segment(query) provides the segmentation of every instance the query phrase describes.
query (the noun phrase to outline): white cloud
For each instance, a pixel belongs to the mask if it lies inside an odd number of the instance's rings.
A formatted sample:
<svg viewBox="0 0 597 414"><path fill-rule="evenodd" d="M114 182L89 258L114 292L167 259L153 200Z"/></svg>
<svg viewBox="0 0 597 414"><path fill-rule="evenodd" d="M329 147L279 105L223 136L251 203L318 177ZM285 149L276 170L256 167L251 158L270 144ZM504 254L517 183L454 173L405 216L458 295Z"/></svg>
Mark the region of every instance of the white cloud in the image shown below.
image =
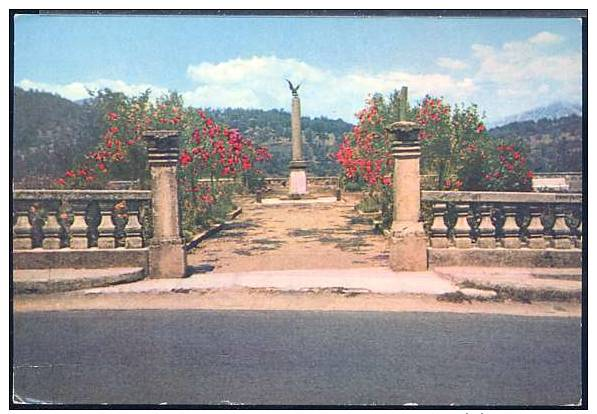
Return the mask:
<svg viewBox="0 0 597 414"><path fill-rule="evenodd" d="M562 41L562 37L556 34L544 31L535 35L528 39L529 42L533 44L548 44L559 43Z"/></svg>
<svg viewBox="0 0 597 414"><path fill-rule="evenodd" d="M561 38L554 34L547 32L541 32L525 40L505 43L500 47L478 44L472 45L473 56L477 59L478 70L473 79L485 88L494 91L495 95L510 99L506 103L516 112L522 104L527 108L540 105L558 100L580 101L582 82L582 64L580 52L554 52L542 46L559 42Z"/></svg>
<svg viewBox="0 0 597 414"><path fill-rule="evenodd" d="M454 70L459 70L467 68L469 66L466 62L456 59L445 57L441 57L436 60L437 65L443 68Z"/></svg>
<svg viewBox="0 0 597 414"><path fill-rule="evenodd" d="M334 118L340 117L346 120L353 120L354 113L362 107L367 96L374 92L387 93L406 85L413 101L429 93L440 95L459 100L468 98L475 89L474 81L469 78L456 79L446 74L432 74L410 73L398 70L391 70L377 73L359 72L336 73L295 59L281 59L274 56L254 56L246 59L239 58L217 63L202 63L188 67L187 74L198 86L193 90L182 94L186 102L193 105L219 107L223 106L260 108L267 109L288 107L290 94L285 78L290 79L294 83L302 83L299 93L303 99L302 104L303 114L313 116L325 115Z"/></svg>
<svg viewBox="0 0 597 414"><path fill-rule="evenodd" d="M136 95L141 93L150 88L153 96L159 96L168 92L168 89L147 84L128 84L121 80L100 79L95 81L85 82L74 82L66 84L61 84L38 82L27 79L23 79L16 85L24 89L35 89L57 94L65 98L72 100L84 99L89 97L87 90L95 91L99 89L108 88L114 91L123 93L127 95Z"/></svg>
<svg viewBox="0 0 597 414"><path fill-rule="evenodd" d="M580 50L563 52L550 46L561 42L561 37L549 32L540 32L528 38L496 46L477 44L471 45L471 56L463 60L440 56L435 62L439 67L436 73L408 72L398 67L389 67L383 71L335 71L296 59L284 59L273 56L255 56L219 62L203 62L188 66L186 73L192 86L181 92L187 104L199 107L234 107L268 109L290 107L290 94L285 79L302 84L299 93L302 99L303 114L307 116L325 116L354 122L354 113L363 107L367 96L377 91L384 94L408 85L411 102L415 102L426 94L442 96L450 102L475 102L493 118L501 117L558 100L580 102L582 81L582 66ZM102 79L90 82L74 82L66 84L51 84L24 79L17 85L27 89L38 89L56 93L73 100L89 97L86 90L106 87L132 95L141 93L148 88L152 89L154 97L166 93L167 89L159 86L146 84L129 84L123 81ZM453 71L467 69L467 76L454 74Z"/></svg>
<svg viewBox="0 0 597 414"><path fill-rule="evenodd" d="M252 58L246 59L239 58L215 64L207 62L196 65L190 65L187 70L187 74L194 80L203 83L222 83L227 84L241 82L248 82L256 78L280 76L285 77L290 77L314 80L322 80L325 76L324 71L297 60L295 59L279 59L274 56L264 57L253 56Z"/></svg>

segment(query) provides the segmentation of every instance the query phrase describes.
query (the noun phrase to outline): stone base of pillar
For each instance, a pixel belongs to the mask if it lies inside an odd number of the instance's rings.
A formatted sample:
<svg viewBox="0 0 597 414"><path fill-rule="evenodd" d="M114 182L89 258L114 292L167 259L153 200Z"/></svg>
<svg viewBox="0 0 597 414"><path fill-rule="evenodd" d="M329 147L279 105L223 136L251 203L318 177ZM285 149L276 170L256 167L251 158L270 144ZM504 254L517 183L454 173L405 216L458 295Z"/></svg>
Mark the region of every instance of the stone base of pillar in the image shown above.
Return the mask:
<svg viewBox="0 0 597 414"><path fill-rule="evenodd" d="M175 242L168 242L152 245L149 248L149 278L181 278L186 276L186 256L183 241L177 241Z"/></svg>
<svg viewBox="0 0 597 414"><path fill-rule="evenodd" d="M292 197L299 197L307 194L307 184L306 167L304 162L297 161L293 161L290 166L289 187L289 195Z"/></svg>
<svg viewBox="0 0 597 414"><path fill-rule="evenodd" d="M390 268L395 271L425 271L428 269L427 248L427 238L422 223L397 222L392 225L392 233L390 238L389 255Z"/></svg>

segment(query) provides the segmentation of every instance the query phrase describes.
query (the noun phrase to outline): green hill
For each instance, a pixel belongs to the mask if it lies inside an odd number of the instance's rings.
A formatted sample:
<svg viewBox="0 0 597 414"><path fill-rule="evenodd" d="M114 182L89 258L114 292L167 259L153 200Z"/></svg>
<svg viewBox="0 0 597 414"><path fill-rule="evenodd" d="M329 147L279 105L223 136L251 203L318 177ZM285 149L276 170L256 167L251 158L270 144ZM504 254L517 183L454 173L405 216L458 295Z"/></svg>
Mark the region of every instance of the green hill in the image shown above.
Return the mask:
<svg viewBox="0 0 597 414"><path fill-rule="evenodd" d="M280 109L269 110L223 109L209 111L217 121L239 129L246 136L254 140L257 144L267 146L273 156L272 161L263 166L267 176L284 176L288 174L288 167L291 157L291 126L290 113ZM340 170L335 160L329 155L337 151L343 135L351 129L352 125L340 120L333 120L322 117L315 118L301 117L301 123L303 138L303 156L305 160L309 161L308 170L309 175L337 175Z"/></svg>
<svg viewBox="0 0 597 414"><path fill-rule="evenodd" d="M60 175L96 146L100 139L100 114L94 105L93 99L87 99L80 103L75 103L56 95L37 91L26 91L15 87L13 142L13 176L15 181L29 185L45 185L52 178ZM288 166L291 156L291 137L290 114L282 110L214 109L208 111L217 121L238 129L257 144L267 146L273 155L272 161L262 166L267 176L284 176L288 174ZM336 175L339 171L338 164L328 156L337 150L343 134L351 129L352 125L340 120L302 117L302 127L304 140L303 147L304 158L309 161L308 171L310 175Z"/></svg>
<svg viewBox="0 0 597 414"><path fill-rule="evenodd" d="M13 148L13 176L15 180L43 181L44 178L52 178L63 173L65 169L95 146L99 139L98 114L90 105L77 104L53 94L36 91L26 91L15 87L14 101L13 134L12 138Z"/></svg>

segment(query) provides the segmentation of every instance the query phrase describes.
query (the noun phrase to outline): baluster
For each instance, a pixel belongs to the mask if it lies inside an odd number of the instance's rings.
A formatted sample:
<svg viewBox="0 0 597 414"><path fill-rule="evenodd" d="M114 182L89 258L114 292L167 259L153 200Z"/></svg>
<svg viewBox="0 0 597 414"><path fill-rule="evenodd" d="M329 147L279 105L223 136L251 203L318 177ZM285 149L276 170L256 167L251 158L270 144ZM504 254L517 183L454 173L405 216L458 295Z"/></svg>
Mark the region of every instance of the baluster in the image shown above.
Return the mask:
<svg viewBox="0 0 597 414"><path fill-rule="evenodd" d="M43 227L45 223L44 212L42 208L40 203L36 202L29 207L28 216L29 222L32 228L32 248L35 249L42 248L43 241L44 235Z"/></svg>
<svg viewBox="0 0 597 414"><path fill-rule="evenodd" d="M87 224L93 220L90 216L88 219L88 202L80 200L71 202L72 213L73 217L70 227L70 248L75 249L85 249L91 246L88 241L89 230ZM97 245L97 237L94 237L95 243L93 246Z"/></svg>
<svg viewBox="0 0 597 414"><path fill-rule="evenodd" d="M12 246L14 250L23 249L32 249L32 227L29 218L29 213L26 205L18 201L15 203L16 213L16 221L13 227L13 237Z"/></svg>
<svg viewBox="0 0 597 414"><path fill-rule="evenodd" d="M505 220L504 206L500 204L496 204L491 211L491 221L494 226L495 230L496 240L496 247L504 247L504 233L503 228Z"/></svg>
<svg viewBox="0 0 597 414"><path fill-rule="evenodd" d="M129 221L127 207L127 202L124 200L122 200L117 202L114 206L113 211L111 218L115 228L114 232L115 240L115 247L120 248L125 247L126 243L126 233L125 228Z"/></svg>
<svg viewBox="0 0 597 414"><path fill-rule="evenodd" d="M116 248L115 233L115 227L112 218L114 203L111 201L99 201L100 221L98 227L98 248L103 249Z"/></svg>
<svg viewBox="0 0 597 414"><path fill-rule="evenodd" d="M87 229L88 247L98 247L99 234L99 230L98 228L101 218L99 203L96 201L92 201L88 206L85 217L85 221L87 225Z"/></svg>
<svg viewBox="0 0 597 414"><path fill-rule="evenodd" d="M543 209L543 213L541 216L541 221L543 225L543 229L545 242L545 248L554 248L554 240L553 227L555 223L555 218L553 206L547 204Z"/></svg>
<svg viewBox="0 0 597 414"><path fill-rule="evenodd" d="M529 209L530 220L527 227L528 243L528 247L532 249L544 249L546 246L546 242L544 236L544 226L542 223L542 216L544 212L544 206L531 205Z"/></svg>
<svg viewBox="0 0 597 414"><path fill-rule="evenodd" d="M571 248L570 230L566 224L566 213L565 206L560 205L555 208L554 224L552 229L554 238L554 247L557 249L567 249Z"/></svg>
<svg viewBox="0 0 597 414"><path fill-rule="evenodd" d="M495 226L493 225L491 217L492 209L490 205L485 204L480 207L480 212L481 218L479 223L478 228L479 237L477 241L477 246L480 248L496 248L496 237Z"/></svg>
<svg viewBox="0 0 597 414"><path fill-rule="evenodd" d="M581 240L580 242L581 234L579 228L581 225L582 218L578 206L571 205L573 206L568 206L569 213L566 217L565 222L569 229L571 237L571 247L575 248L579 248L581 245Z"/></svg>
<svg viewBox="0 0 597 414"><path fill-rule="evenodd" d="M480 208L478 203L471 203L470 210L470 214L468 218L467 217L467 222L470 227L470 234L471 242L476 245L479 237L479 226L481 218L480 213Z"/></svg>
<svg viewBox="0 0 597 414"><path fill-rule="evenodd" d="M46 202L47 210L46 208L47 213L46 218L45 225L43 229L44 236L42 246L45 249L59 249L61 246L61 241L60 237L61 233L61 228L58 221L59 210L57 201Z"/></svg>
<svg viewBox="0 0 597 414"><path fill-rule="evenodd" d="M126 248L139 248L143 247L142 227L140 221L141 210L142 206L140 202L132 202L130 201L127 203L128 207L128 221L125 228L126 238Z"/></svg>
<svg viewBox="0 0 597 414"><path fill-rule="evenodd" d="M456 212L457 216L455 225L454 226L454 239L455 247L460 248L470 248L472 244L472 241L470 237L470 227L467 219L469 215L469 204L456 204Z"/></svg>
<svg viewBox="0 0 597 414"><path fill-rule="evenodd" d="M444 216L444 223L448 229L447 231L448 247L454 247L454 225L455 227L457 217L455 205L452 203L446 203L446 212Z"/></svg>
<svg viewBox="0 0 597 414"><path fill-rule="evenodd" d="M449 246L448 232L448 228L446 225L446 221L445 217L447 210L447 204L442 202L438 203L434 203L432 208L433 214L433 219L432 224L430 230L431 236L431 240L430 240L432 248L445 248Z"/></svg>
<svg viewBox="0 0 597 414"><path fill-rule="evenodd" d="M60 248L66 248L70 247L70 228L73 222L73 217L71 204L65 201L62 201L58 210L58 223L60 227Z"/></svg>
<svg viewBox="0 0 597 414"><path fill-rule="evenodd" d="M528 205L522 205L518 205L516 216L516 223L520 230L519 229L521 243L521 247L528 248L529 242L529 238L528 227L530 223L530 210Z"/></svg>
<svg viewBox="0 0 597 414"><path fill-rule="evenodd" d="M153 237L153 226L152 207L150 201L143 201L140 210L140 216L142 228L143 246L147 246Z"/></svg>
<svg viewBox="0 0 597 414"><path fill-rule="evenodd" d="M504 210L505 220L503 226L503 248L516 249L521 247L519 228L516 221L517 210L517 206L504 206Z"/></svg>

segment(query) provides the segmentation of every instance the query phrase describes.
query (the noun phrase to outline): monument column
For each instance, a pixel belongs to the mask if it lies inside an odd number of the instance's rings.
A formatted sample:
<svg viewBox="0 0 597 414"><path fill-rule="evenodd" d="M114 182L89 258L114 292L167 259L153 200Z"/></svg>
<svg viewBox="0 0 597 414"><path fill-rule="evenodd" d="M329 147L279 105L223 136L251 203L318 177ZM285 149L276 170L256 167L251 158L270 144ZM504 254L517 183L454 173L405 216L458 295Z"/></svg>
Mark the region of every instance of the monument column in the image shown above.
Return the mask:
<svg viewBox="0 0 597 414"><path fill-rule="evenodd" d="M293 198L299 198L307 193L306 163L303 159L302 154L301 116L300 109L300 99L298 95L298 88L301 86L293 87L292 83L288 81L292 94L292 112L291 116L292 138L292 157L289 168L290 169L289 184L289 195Z"/></svg>
<svg viewBox="0 0 597 414"><path fill-rule="evenodd" d="M144 139L147 143L148 155L148 160L151 176L153 223L153 237L150 242L149 251L149 270L151 278L176 278L185 276L186 266L186 255L183 242L178 192L177 173L179 158L179 131L163 130L161 131L148 131L144 133Z"/></svg>
<svg viewBox="0 0 597 414"><path fill-rule="evenodd" d="M390 267L396 271L427 271L427 240L422 223L419 219L420 215L420 173L419 169L420 151L420 144L418 138L419 129L417 123L406 121L400 121L392 124L387 128L387 133L392 134L392 154L394 158L394 166L393 183L394 198L393 223L391 228L390 249Z"/></svg>

